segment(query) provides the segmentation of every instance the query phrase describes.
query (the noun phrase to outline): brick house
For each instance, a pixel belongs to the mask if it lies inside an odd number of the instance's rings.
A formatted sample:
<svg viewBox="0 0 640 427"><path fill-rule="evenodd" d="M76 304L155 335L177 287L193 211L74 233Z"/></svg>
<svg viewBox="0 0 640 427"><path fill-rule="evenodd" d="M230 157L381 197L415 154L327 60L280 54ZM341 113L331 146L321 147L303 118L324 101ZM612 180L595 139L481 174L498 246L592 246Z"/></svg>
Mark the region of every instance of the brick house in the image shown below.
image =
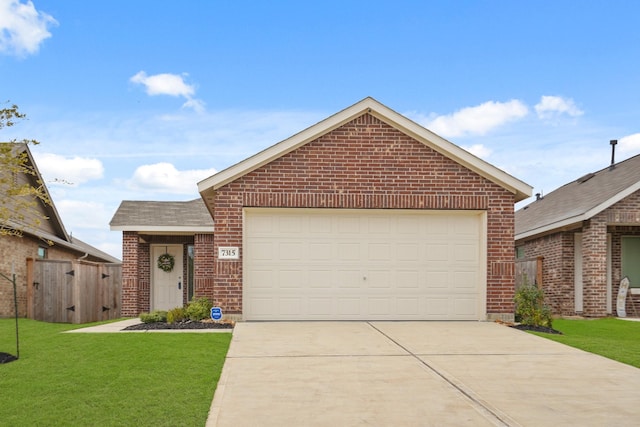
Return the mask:
<svg viewBox="0 0 640 427"><path fill-rule="evenodd" d="M616 312L615 302L621 280L626 276L630 278L631 288L626 303L626 313L637 316L640 312L640 154L596 172L588 174L563 186L526 206L516 212L516 250L519 258L543 256L542 284L547 299L554 313L561 315L580 315L592 317L602 317Z"/></svg>
<svg viewBox="0 0 640 427"><path fill-rule="evenodd" d="M193 231L193 293L211 298L228 317L246 320L476 320L513 318L514 273L513 248L515 203L531 195L531 187L436 135L369 97L305 130L198 183L198 189L212 221L207 231ZM164 279L156 264L166 242L159 236L153 236L158 252L150 256L149 241L134 224L117 225L111 229L123 230L123 290L125 315L135 316L143 308L153 308L155 284L149 275ZM173 283L176 299L185 297ZM205 226L203 219L193 226Z"/></svg>
<svg viewBox="0 0 640 427"><path fill-rule="evenodd" d="M13 268L17 281L18 316L23 317L27 315L27 300L28 288L31 284L27 284L27 259L40 259L74 261L80 259L91 262L112 263L120 263L118 259L70 235L66 230L59 214L50 196L51 204L45 204L38 200L36 202L36 209L46 219L36 226L25 226L18 223L3 225L9 228L24 229L21 237L9 235L0 235L0 272L9 277ZM34 187L41 185L42 179L28 146L24 144L13 144L15 155L25 154L27 161L25 166L34 172L33 175L25 173L16 174L14 179L19 183L28 183ZM0 277L0 317L11 317L15 315L13 286L11 282ZM6 196L6 189L3 189L2 207L11 207L11 198ZM44 189L48 196L48 189L44 185Z"/></svg>

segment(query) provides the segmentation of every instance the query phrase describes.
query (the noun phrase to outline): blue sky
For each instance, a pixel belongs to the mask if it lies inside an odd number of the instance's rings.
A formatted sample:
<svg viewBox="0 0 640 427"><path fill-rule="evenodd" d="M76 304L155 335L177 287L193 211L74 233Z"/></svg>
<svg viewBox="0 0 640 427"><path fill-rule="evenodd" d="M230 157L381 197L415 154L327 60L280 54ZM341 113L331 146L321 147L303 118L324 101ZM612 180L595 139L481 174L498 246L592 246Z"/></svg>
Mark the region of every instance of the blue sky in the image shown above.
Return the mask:
<svg viewBox="0 0 640 427"><path fill-rule="evenodd" d="M32 150L68 232L120 258L121 233L109 231L108 222L122 200L189 200L199 197L195 183L369 96L535 187L534 192L546 193L586 173L608 166L610 159L609 139L618 139L617 161L640 154L640 3L633 1L322 1L172 1L0 0L0 100L17 104L29 119L0 132L0 140L31 137L42 142Z"/></svg>

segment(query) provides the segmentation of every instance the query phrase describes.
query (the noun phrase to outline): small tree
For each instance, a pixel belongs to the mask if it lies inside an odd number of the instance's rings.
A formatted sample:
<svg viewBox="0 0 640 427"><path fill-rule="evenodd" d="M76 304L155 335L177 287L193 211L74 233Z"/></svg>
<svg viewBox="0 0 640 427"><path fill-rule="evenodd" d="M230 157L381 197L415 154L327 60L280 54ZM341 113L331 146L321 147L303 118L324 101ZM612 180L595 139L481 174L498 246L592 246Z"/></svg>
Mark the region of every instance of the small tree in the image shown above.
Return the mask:
<svg viewBox="0 0 640 427"><path fill-rule="evenodd" d="M515 319L522 324L532 326L541 326L551 328L553 321L550 308L544 302L544 292L535 285L531 285L526 282L515 293L514 301L516 306L515 315Z"/></svg>
<svg viewBox="0 0 640 427"><path fill-rule="evenodd" d="M24 139L19 141L14 139L4 143L0 143L0 190L3 194L0 198L0 235L8 235L21 236L25 228L38 227L42 221L47 219L38 208L39 203L46 205L51 204L46 187L40 179L34 167L31 163L25 146L40 144L35 140ZM17 121L26 119L26 115L20 112L17 105L0 110L0 129L13 126ZM30 180L18 179L22 176L32 177Z"/></svg>

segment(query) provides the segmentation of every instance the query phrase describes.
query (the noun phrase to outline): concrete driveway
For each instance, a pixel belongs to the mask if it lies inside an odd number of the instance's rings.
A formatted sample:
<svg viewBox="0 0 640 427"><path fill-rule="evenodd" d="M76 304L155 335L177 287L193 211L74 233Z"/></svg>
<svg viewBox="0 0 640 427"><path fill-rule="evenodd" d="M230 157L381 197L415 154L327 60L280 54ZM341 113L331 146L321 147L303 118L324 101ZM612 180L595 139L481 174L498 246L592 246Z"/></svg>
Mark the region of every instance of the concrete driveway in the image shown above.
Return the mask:
<svg viewBox="0 0 640 427"><path fill-rule="evenodd" d="M488 426L492 425L525 426L628 426L640 424L640 369L635 368L494 323L471 322L275 322L271 323L240 323L236 325L231 345L211 408L207 426Z"/></svg>

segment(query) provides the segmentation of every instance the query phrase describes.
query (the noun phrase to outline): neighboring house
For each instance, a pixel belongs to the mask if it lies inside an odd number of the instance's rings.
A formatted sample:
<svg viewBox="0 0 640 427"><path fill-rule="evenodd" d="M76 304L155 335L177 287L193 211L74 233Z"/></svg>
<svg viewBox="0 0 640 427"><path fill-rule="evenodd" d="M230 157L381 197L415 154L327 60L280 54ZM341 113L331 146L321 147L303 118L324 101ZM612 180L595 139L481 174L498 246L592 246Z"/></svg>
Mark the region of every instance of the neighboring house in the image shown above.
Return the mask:
<svg viewBox="0 0 640 427"><path fill-rule="evenodd" d="M627 314L640 314L640 155L595 172L588 174L563 186L526 206L516 212L516 250L519 258L543 257L542 285L548 302L556 315L581 315L595 317L605 316L616 312L615 302L621 279L626 276L630 277L631 289L627 301Z"/></svg>
<svg viewBox="0 0 640 427"><path fill-rule="evenodd" d="M372 99L368 98L261 152L198 183L198 188L213 222L200 220L184 227L180 216L203 206L181 206L169 223L143 224L120 220L123 208L141 206L144 202L124 202L112 220L112 230L123 230L123 315L134 316L145 309L170 308L164 301L177 305L187 296L177 283L189 273L183 264L193 258L193 294L211 298L227 317L246 320L446 320L513 319L514 271L513 243L514 231L514 204L532 194L529 186ZM157 265L166 251L174 256L176 274L170 279ZM156 296L169 291L173 296ZM173 253L171 243L179 243Z"/></svg>
<svg viewBox="0 0 640 427"><path fill-rule="evenodd" d="M5 224L11 228L23 228L23 237L0 235L0 272L6 276L11 277L12 268L16 275L18 303L18 315L23 318L27 313L27 289L32 284L27 284L27 259L72 260L82 259L86 261L113 263L119 263L119 260L83 242L67 233L53 202L49 195L50 204L45 204L38 200L36 208L46 219L36 226L20 224ZM9 317L15 315L14 302L14 293L12 283L4 278L0 277L0 317ZM24 144L15 144L17 153L27 153L27 165L36 175L22 174L14 177L19 183L27 182L34 187L39 186L42 179L28 146ZM3 198L7 199L6 191L2 190Z"/></svg>

